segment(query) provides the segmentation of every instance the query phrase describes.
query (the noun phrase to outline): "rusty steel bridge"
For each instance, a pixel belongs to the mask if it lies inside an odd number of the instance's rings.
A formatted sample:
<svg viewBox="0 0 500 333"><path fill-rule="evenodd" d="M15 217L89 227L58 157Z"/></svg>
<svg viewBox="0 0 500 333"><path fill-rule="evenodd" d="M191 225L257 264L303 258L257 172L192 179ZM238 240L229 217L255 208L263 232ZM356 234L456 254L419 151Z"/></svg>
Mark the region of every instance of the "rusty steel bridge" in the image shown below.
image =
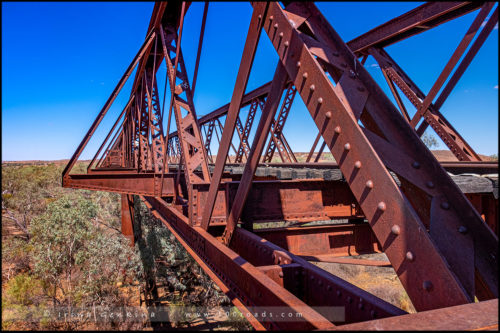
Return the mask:
<svg viewBox="0 0 500 333"><path fill-rule="evenodd" d="M439 110L498 22L498 4L491 2L432 2L424 4L349 41L342 40L334 28L312 2L255 2L230 102L199 118L193 101L208 9L205 2L193 79L189 80L181 46L184 18L190 6L190 2L156 2L145 40L64 170L62 180L64 187L122 193L122 233L134 241L133 195L138 195L257 329L498 329L498 163L484 162ZM470 13L476 16L467 31L456 31L463 37L426 95L384 48ZM309 260L366 265L378 264L349 256L384 252L418 313L411 314L314 265ZM319 131L305 161L300 161L285 137L284 127L294 100L301 98ZM135 69L129 100L83 175L70 172L72 168ZM245 92L260 37L270 39L279 59L272 81L252 91ZM420 139L429 126L455 155L457 162L439 162ZM396 102L394 104L363 66L370 55L377 62ZM292 320L254 317L254 309L300 311L300 318ZM168 104L162 106L156 75L163 60L167 68ZM294 221L293 226L262 227L265 222ZM322 151L330 151L336 162L321 163ZM331 309L343 308L344 320L334 319ZM415 107L408 111L404 98Z"/></svg>

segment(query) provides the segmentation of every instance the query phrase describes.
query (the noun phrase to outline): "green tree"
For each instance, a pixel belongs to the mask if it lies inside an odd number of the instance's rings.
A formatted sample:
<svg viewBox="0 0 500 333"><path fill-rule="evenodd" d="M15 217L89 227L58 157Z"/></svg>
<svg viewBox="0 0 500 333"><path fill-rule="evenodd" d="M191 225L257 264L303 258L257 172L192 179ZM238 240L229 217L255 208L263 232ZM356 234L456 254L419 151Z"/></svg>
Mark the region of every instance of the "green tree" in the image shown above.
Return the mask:
<svg viewBox="0 0 500 333"><path fill-rule="evenodd" d="M422 140L424 144L429 148L427 149L431 149L439 146L437 139L431 134L430 133L426 131L422 137Z"/></svg>
<svg viewBox="0 0 500 333"><path fill-rule="evenodd" d="M127 278L133 278L141 273L140 263L133 250L129 245L128 240L119 234L100 227L96 220L98 214L97 207L91 200L77 196L66 195L48 205L46 212L32 221L30 228L33 265L35 275L45 283L47 295L52 298L53 306L65 306L70 314L74 306L94 306L124 305L124 300L120 298L116 285L117 281ZM73 327L74 323L67 321L67 328Z"/></svg>

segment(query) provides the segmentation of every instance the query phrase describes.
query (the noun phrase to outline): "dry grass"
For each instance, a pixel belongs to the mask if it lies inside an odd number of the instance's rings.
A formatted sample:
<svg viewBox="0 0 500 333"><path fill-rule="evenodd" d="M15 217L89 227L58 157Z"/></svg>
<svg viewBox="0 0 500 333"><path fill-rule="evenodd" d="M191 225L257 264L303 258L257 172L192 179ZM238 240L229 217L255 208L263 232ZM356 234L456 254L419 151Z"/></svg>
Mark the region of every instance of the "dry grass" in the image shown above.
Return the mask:
<svg viewBox="0 0 500 333"><path fill-rule="evenodd" d="M410 313L415 313L416 311L407 294L400 282L393 268L389 267L379 267L319 262L314 264L327 271L345 280L401 309ZM355 256L355 258L371 259L376 260L388 260L384 254L371 254L369 255Z"/></svg>

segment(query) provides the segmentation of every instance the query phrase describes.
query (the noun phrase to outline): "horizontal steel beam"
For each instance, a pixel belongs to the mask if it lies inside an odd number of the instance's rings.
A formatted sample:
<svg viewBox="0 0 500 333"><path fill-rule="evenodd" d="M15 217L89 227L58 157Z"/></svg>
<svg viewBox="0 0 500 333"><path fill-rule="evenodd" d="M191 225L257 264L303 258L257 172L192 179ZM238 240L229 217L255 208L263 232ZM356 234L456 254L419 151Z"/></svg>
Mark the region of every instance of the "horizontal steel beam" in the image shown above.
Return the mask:
<svg viewBox="0 0 500 333"><path fill-rule="evenodd" d="M303 256L329 255L339 257L381 252L381 247L371 229L368 223L350 224L345 224L295 227L268 229L258 229L254 230L255 234L271 242L296 255Z"/></svg>
<svg viewBox="0 0 500 333"><path fill-rule="evenodd" d="M125 173L110 172L106 173L100 173L80 174L70 175L63 179L63 187L103 191L114 192L125 194L130 194L154 196L169 197L175 196L174 185L174 174L166 174L162 182L161 174L135 174ZM161 184L163 181L163 187Z"/></svg>

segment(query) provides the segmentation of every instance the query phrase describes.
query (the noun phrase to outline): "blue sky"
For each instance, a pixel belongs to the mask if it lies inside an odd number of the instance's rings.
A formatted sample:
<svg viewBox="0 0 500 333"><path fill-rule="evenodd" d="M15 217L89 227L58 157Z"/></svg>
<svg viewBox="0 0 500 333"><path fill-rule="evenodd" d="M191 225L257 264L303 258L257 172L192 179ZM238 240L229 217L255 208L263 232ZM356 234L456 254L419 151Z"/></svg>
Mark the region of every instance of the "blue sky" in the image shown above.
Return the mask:
<svg viewBox="0 0 500 333"><path fill-rule="evenodd" d="M69 158L73 153L143 42L154 4L145 2L82 3L78 2L54 3L2 2L2 160L52 160ZM230 101L252 11L249 3L221 3L210 3L203 49L194 101L197 113L201 116ZM444 115L478 153L489 155L498 153L498 27L491 34L441 110ZM388 52L423 90L427 93L477 14L478 11L387 48ZM317 6L344 40L348 41L378 25L421 4L417 2L363 3L318 2ZM309 151L318 130L298 96L283 131L294 151ZM266 34L263 33L257 52L247 90L251 90L272 79L278 58ZM182 46L190 81L193 73L203 6L201 2L192 4L186 17ZM127 84L80 158L91 158L127 100L131 84ZM386 92L390 93L381 73L370 56L366 64L370 73ZM162 92L166 70L163 62L159 70L159 87ZM408 104L411 115L415 110Z"/></svg>

